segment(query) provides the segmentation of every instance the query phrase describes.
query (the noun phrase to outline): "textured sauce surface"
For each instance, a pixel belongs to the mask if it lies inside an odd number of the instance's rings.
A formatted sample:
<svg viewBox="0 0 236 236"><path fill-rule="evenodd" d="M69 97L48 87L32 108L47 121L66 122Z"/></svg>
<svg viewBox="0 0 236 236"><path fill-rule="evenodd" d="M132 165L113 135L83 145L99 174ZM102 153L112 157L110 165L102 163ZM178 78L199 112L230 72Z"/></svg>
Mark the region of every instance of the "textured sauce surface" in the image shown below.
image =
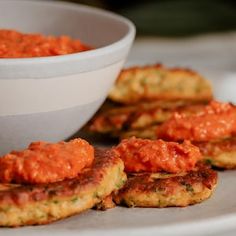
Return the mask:
<svg viewBox="0 0 236 236"><path fill-rule="evenodd" d="M38 57L53 56L62 55L80 52L85 51L92 49L91 47L84 44L78 39L74 40L68 36L61 36L57 37L53 36L45 36L41 34L27 34L12 30L0 29L0 58L23 58Z"/></svg>
<svg viewBox="0 0 236 236"><path fill-rule="evenodd" d="M190 115L188 116L184 114L176 113L167 121L157 129L157 136L166 140L170 140L177 141L181 140L202 141L206 141L224 138L229 137L236 133L236 107L228 103L222 103L215 101L213 101L201 111L196 114Z"/></svg>
<svg viewBox="0 0 236 236"><path fill-rule="evenodd" d="M14 151L0 158L0 182L5 183L50 183L76 177L84 168L91 166L94 159L94 148L84 140L80 139L75 139L68 142L51 143L41 142L37 142L31 143L27 149L20 151Z"/></svg>
<svg viewBox="0 0 236 236"><path fill-rule="evenodd" d="M125 170L128 172L158 172L163 171L173 173L177 173L192 170L195 166L196 162L202 158L201 154L198 148L191 144L190 142L186 141L182 144L171 142L166 142L162 140L157 140L139 139L134 137L130 139L124 139L118 146L113 149L124 162L125 166Z"/></svg>

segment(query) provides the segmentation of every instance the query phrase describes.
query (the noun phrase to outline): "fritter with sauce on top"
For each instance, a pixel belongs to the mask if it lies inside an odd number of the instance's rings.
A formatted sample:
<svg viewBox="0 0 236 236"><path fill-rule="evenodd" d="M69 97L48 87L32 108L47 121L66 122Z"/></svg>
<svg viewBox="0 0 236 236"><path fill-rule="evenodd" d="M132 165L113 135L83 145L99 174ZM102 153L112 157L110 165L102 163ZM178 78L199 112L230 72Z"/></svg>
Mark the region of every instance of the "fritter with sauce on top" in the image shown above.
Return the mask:
<svg viewBox="0 0 236 236"><path fill-rule="evenodd" d="M84 168L78 171L77 175L70 178L65 174L61 180L64 171L69 166L61 166L61 172L60 176L56 175L53 169L44 169L43 165L39 165L39 171L34 178L34 182L40 180L46 180L40 174L44 175L46 170L51 173L46 177L50 176L50 180L54 180L59 177L59 179L50 183L34 183L26 182L27 179L20 177L20 180L24 180L24 184L0 183L0 226L14 227L17 226L45 224L76 214L93 207L100 202L114 191L120 189L126 180L126 175L124 172L124 165L121 159L108 150L95 150L95 154L91 163ZM81 159L82 151L86 160L86 152L83 148L84 142L81 147L81 152L78 152L78 147L74 147L75 140L68 143L64 143L60 147L60 152L58 152L56 147L54 153L50 151L50 155L39 155L42 149L37 149L34 155L38 156L40 160L31 158L26 164L37 165L44 159L50 166L51 159L57 161L60 157L66 164L68 160L63 158L63 154L69 154L69 158L75 157L75 161L80 162L76 157L78 153ZM18 167L26 168L23 164L25 159L19 158L19 163ZM51 146L52 150L55 144L42 144ZM14 182L18 182L15 176ZM33 180L30 176L29 181Z"/></svg>
<svg viewBox="0 0 236 236"><path fill-rule="evenodd" d="M156 137L168 140L179 141L187 139L192 141L192 143L200 148L205 160L212 165L224 169L236 169L236 143L235 139L236 131L236 107L232 104L213 101L203 109L197 113L188 115L184 114L176 113L171 118L161 125L156 127Z"/></svg>
<svg viewBox="0 0 236 236"><path fill-rule="evenodd" d="M141 103L133 105L125 106L118 106L113 103L113 107L107 105L110 104L107 100L99 111L88 124L87 127L88 130L93 133L110 134L115 137L117 136L120 137L123 132L142 129L153 125L162 123L167 120L172 116L174 112L180 112L190 114L197 112L202 109L205 105L205 103L195 103L187 101L155 101L147 103Z"/></svg>
<svg viewBox="0 0 236 236"><path fill-rule="evenodd" d="M170 142L166 142L159 140L147 140L132 138L123 141L113 149L124 162L126 171L128 175L128 179L124 186L120 190L116 191L112 194L113 200L117 205L125 205L129 207L153 207L186 206L199 203L210 197L217 184L217 173L206 165L198 162L202 157L198 148L187 142L181 144ZM100 204L100 208L105 209L107 203L109 208L111 205L110 201L106 202L105 201Z"/></svg>
<svg viewBox="0 0 236 236"><path fill-rule="evenodd" d="M157 137L167 140L175 141L190 140L196 142L213 141L219 139L231 137L236 133L236 107L232 104L215 101L211 101L210 103L198 112L194 114L183 114L175 112L172 117L161 125L157 130Z"/></svg>

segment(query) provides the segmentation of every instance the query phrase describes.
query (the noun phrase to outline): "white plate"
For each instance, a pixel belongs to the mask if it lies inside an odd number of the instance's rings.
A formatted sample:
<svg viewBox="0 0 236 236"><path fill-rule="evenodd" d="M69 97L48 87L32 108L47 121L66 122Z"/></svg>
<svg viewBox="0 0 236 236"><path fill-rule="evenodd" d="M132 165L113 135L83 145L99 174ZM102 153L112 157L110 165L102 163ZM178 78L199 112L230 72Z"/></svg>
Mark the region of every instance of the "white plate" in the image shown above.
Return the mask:
<svg viewBox="0 0 236 236"><path fill-rule="evenodd" d="M0 229L0 235L7 236L23 236L27 235L34 236L42 235L47 236L51 235L64 236L87 236L91 235L102 236L120 236L159 235L174 236L172 235L190 236L200 235L209 236L218 236L222 235L232 236L236 236L236 190L235 185L236 175L236 171L226 171L224 172L219 172L219 182L216 190L210 199L200 204L184 208L175 208L155 209L149 208L145 209L137 208L126 208L118 207L104 212L92 210L86 212L52 224L41 226L26 227L14 229ZM213 82L215 95L218 99L229 100L236 102L235 92L236 80L232 79L235 74L223 72L220 73L207 70L201 71L208 78ZM228 78L231 84L227 83L222 83L222 78ZM183 64L178 59L178 65ZM159 61L153 58L152 62Z"/></svg>

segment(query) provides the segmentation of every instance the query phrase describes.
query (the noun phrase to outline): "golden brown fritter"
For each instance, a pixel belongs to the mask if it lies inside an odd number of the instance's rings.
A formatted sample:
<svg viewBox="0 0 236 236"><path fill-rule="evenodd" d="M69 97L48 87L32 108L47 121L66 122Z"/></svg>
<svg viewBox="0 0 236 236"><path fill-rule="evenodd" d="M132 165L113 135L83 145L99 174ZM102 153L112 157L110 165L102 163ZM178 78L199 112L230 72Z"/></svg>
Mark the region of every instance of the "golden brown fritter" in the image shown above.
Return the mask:
<svg viewBox="0 0 236 236"><path fill-rule="evenodd" d="M94 117L90 122L88 126L88 130L93 132L100 133L109 133L115 136L121 131L140 129L150 126L155 124L164 122L172 116L174 112L179 112L187 114L192 114L202 110L206 103L193 104L192 102L182 101L174 101L170 102L164 101L153 101L155 102L144 103L140 103L135 105L125 106L117 106L114 108L106 109L102 107L98 113Z"/></svg>
<svg viewBox="0 0 236 236"><path fill-rule="evenodd" d="M178 68L174 68L170 69L165 67L162 65L149 65L151 66L136 67L125 69L121 72L117 80L115 85L109 93L109 97L112 101L124 104L133 104L137 103L141 101L166 100L180 100L203 101L208 101L212 99L212 91L210 83L204 78L196 72L192 71L188 69Z"/></svg>
<svg viewBox="0 0 236 236"><path fill-rule="evenodd" d="M196 169L189 172L176 175L164 174L155 174L149 173L137 174L128 177L128 179L123 188L118 191L119 192L112 197L117 205L124 205L130 207L169 207L173 206L178 207L183 207L194 204L199 203L206 199L210 197L217 183L217 172L211 169L207 166L200 164Z"/></svg>
<svg viewBox="0 0 236 236"><path fill-rule="evenodd" d="M204 157L205 161L213 166L224 169L236 169L236 137L232 137L232 138L225 139L212 142L205 142L195 143L193 144L197 146L201 149L200 150Z"/></svg>
<svg viewBox="0 0 236 236"><path fill-rule="evenodd" d="M122 186L126 179L126 175L123 171L124 165L122 161L110 151L106 151L96 150L95 159L93 165L82 173L77 178L49 184L31 185L1 185L0 190L0 226L6 226L10 227L28 225L46 224L81 212L92 207L114 191Z"/></svg>

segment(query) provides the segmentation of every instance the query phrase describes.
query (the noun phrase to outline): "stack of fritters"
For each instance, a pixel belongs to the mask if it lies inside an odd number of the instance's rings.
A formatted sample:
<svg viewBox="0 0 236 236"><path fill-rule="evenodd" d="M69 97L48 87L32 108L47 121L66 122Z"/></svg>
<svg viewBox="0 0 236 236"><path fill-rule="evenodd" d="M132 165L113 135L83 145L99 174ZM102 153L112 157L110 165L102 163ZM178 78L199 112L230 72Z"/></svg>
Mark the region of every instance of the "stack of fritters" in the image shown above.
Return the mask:
<svg viewBox="0 0 236 236"><path fill-rule="evenodd" d="M209 82L197 73L186 69L169 69L160 65L136 67L123 70L119 76L114 87L111 91L106 102L86 127L90 132L110 135L121 139L128 138L133 136L142 138L155 139L160 138L156 132L160 125L164 123L177 112L189 116L199 113L206 107L213 98L211 86ZM220 137L219 139L209 140L205 142L194 142L201 150L207 162L217 167L227 169L236 168L236 137L232 135L229 137Z"/></svg>
<svg viewBox="0 0 236 236"><path fill-rule="evenodd" d="M145 138L155 138L153 131L157 125L165 121L172 115L174 111L180 111L188 113L194 112L198 110L212 98L212 91L211 86L208 81L194 71L179 68L169 69L161 65L153 65L155 66L136 67L123 70L120 74L106 101L103 106L87 126L87 129L94 133L108 134L115 137L124 138L134 136Z"/></svg>

